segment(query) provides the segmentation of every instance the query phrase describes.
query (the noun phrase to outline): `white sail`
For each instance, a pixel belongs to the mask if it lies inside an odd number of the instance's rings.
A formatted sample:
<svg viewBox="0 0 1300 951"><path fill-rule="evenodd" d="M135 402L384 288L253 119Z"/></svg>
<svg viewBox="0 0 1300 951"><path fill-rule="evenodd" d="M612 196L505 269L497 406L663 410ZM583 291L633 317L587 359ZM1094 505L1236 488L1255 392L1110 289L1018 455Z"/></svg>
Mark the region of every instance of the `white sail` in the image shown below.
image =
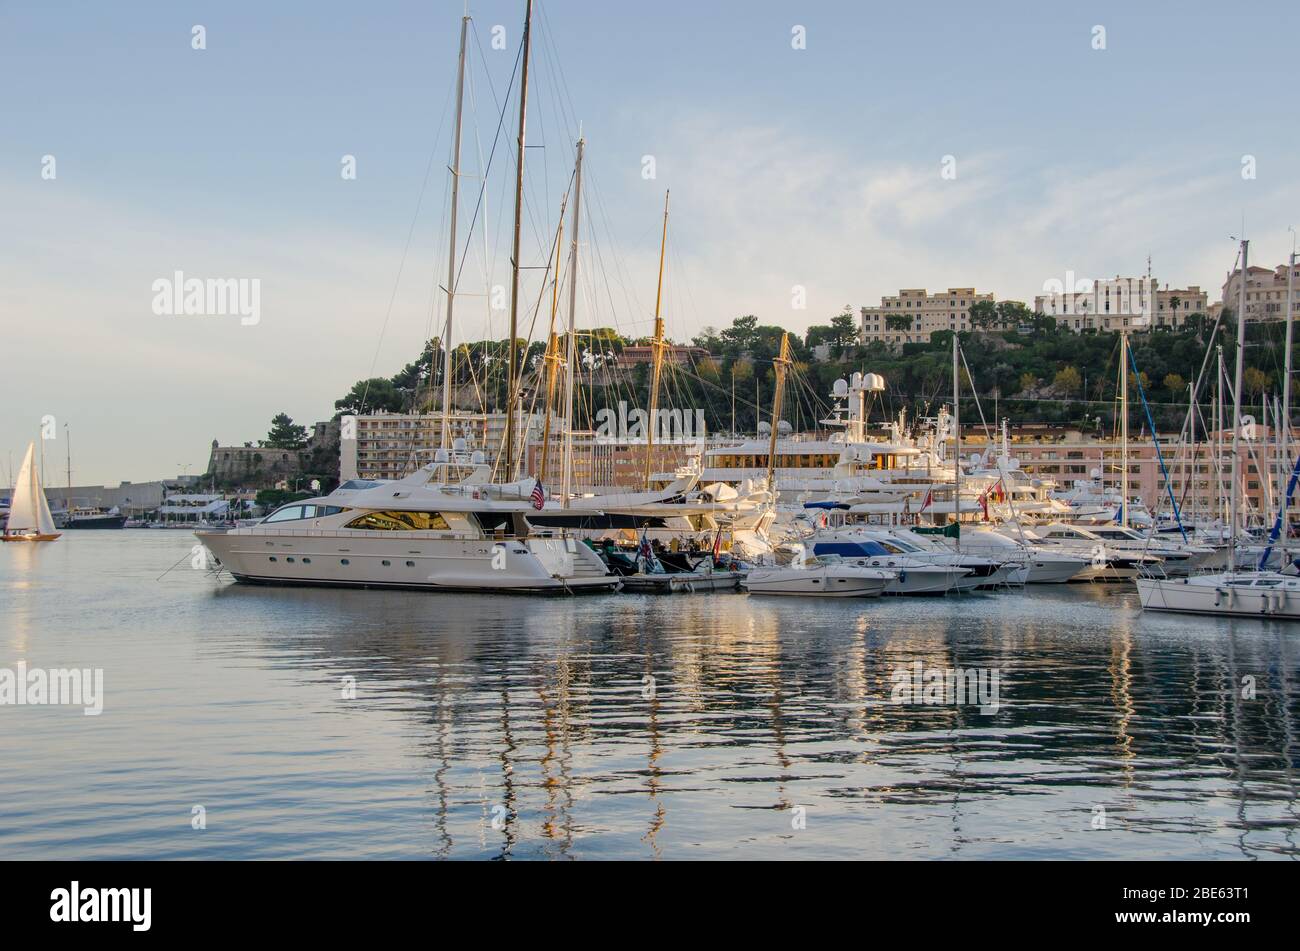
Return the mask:
<svg viewBox="0 0 1300 951"><path fill-rule="evenodd" d="M29 443L14 489L7 529L8 533L25 533L54 534L56 530L34 463L34 443Z"/></svg>

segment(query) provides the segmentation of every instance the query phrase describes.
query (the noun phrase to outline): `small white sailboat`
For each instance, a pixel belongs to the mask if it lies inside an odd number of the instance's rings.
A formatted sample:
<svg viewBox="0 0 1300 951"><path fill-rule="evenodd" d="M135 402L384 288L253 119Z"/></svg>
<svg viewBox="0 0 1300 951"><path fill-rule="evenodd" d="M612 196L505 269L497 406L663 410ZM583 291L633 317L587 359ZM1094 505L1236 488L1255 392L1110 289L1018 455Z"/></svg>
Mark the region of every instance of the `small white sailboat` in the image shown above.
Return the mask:
<svg viewBox="0 0 1300 951"><path fill-rule="evenodd" d="M10 507L9 520L1 538L5 541L51 541L59 538L34 462L34 442L29 445L15 485Z"/></svg>

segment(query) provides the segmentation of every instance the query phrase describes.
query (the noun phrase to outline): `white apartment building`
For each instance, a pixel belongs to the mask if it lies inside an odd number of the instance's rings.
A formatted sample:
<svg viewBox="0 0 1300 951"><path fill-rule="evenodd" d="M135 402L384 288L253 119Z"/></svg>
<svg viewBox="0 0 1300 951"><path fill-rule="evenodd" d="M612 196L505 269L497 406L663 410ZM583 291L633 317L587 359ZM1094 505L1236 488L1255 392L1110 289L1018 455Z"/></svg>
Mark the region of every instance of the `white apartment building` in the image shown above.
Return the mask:
<svg viewBox="0 0 1300 951"><path fill-rule="evenodd" d="M1034 310L1057 320L1057 325L1078 332L1085 330L1115 331L1181 327L1192 314L1209 312L1208 294L1195 285L1180 289L1160 286L1153 278L1116 278L1100 281L1085 279L1074 280L1071 273L1067 279L1068 287L1047 288L1047 293L1035 297Z"/></svg>

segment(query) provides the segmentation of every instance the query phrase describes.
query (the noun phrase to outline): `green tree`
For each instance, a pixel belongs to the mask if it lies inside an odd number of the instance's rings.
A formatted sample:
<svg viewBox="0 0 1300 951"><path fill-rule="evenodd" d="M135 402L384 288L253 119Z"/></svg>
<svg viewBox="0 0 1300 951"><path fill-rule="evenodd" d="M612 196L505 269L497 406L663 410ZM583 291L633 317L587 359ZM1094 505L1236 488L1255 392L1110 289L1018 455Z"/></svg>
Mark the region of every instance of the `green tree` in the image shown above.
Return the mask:
<svg viewBox="0 0 1300 951"><path fill-rule="evenodd" d="M1025 372L1020 375L1019 382L1019 392L1026 393L1032 391L1038 384L1038 379L1033 373Z"/></svg>
<svg viewBox="0 0 1300 951"><path fill-rule="evenodd" d="M971 327L976 330L990 330L997 326L1000 318L997 306L994 302L981 300L972 303L969 309L969 319Z"/></svg>
<svg viewBox="0 0 1300 951"><path fill-rule="evenodd" d="M845 311L833 318L831 322L834 343L837 350L837 355L842 352L843 348L857 338L857 324L850 309L846 307Z"/></svg>
<svg viewBox="0 0 1300 951"><path fill-rule="evenodd" d="M266 439L261 441L260 445L267 448L297 450L306 445L306 427L294 424L292 419L286 414L282 412L273 417L271 428Z"/></svg>
<svg viewBox="0 0 1300 951"><path fill-rule="evenodd" d="M750 315L735 318L731 327L721 331L720 335L728 349L736 353L743 352L751 348L756 340L757 317Z"/></svg>
<svg viewBox="0 0 1300 951"><path fill-rule="evenodd" d="M354 414L373 413L377 411L402 412L407 408L406 399L391 380L383 378L373 378L358 381L345 396L335 402L336 414Z"/></svg>
<svg viewBox="0 0 1300 951"><path fill-rule="evenodd" d="M1082 391L1082 379L1080 373L1075 367L1067 365L1057 372L1053 380L1053 386L1058 392L1068 396L1076 396Z"/></svg>
<svg viewBox="0 0 1300 951"><path fill-rule="evenodd" d="M1248 395L1256 398L1261 394L1268 384L1268 376L1262 371L1254 367L1249 367L1244 370L1243 381L1243 388Z"/></svg>
<svg viewBox="0 0 1300 951"><path fill-rule="evenodd" d="M1165 375L1163 382L1164 387L1168 392L1172 401L1176 401L1183 395L1186 388L1186 382L1180 374L1171 372Z"/></svg>

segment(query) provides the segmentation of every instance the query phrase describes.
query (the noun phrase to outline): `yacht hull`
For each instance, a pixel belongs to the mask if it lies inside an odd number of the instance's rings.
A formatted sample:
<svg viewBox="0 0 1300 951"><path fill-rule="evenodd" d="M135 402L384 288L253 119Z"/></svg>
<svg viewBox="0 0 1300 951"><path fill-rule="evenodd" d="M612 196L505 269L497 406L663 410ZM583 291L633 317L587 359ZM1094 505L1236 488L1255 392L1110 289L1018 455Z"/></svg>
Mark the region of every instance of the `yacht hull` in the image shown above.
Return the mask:
<svg viewBox="0 0 1300 951"><path fill-rule="evenodd" d="M1136 583L1142 607L1147 610L1207 615L1254 617L1269 619L1300 620L1300 582L1295 579L1271 581L1268 586L1258 586L1258 581L1225 580L1223 575L1180 580L1158 579L1138 579Z"/></svg>
<svg viewBox="0 0 1300 951"><path fill-rule="evenodd" d="M619 586L619 577L606 574L604 564L583 544L568 545L560 539L503 540L415 537L418 533L403 538L373 537L377 533L291 532L264 532L240 530L229 532L200 532L194 533L236 581L248 583L448 591L489 591L505 593L561 593L583 591L611 591Z"/></svg>

